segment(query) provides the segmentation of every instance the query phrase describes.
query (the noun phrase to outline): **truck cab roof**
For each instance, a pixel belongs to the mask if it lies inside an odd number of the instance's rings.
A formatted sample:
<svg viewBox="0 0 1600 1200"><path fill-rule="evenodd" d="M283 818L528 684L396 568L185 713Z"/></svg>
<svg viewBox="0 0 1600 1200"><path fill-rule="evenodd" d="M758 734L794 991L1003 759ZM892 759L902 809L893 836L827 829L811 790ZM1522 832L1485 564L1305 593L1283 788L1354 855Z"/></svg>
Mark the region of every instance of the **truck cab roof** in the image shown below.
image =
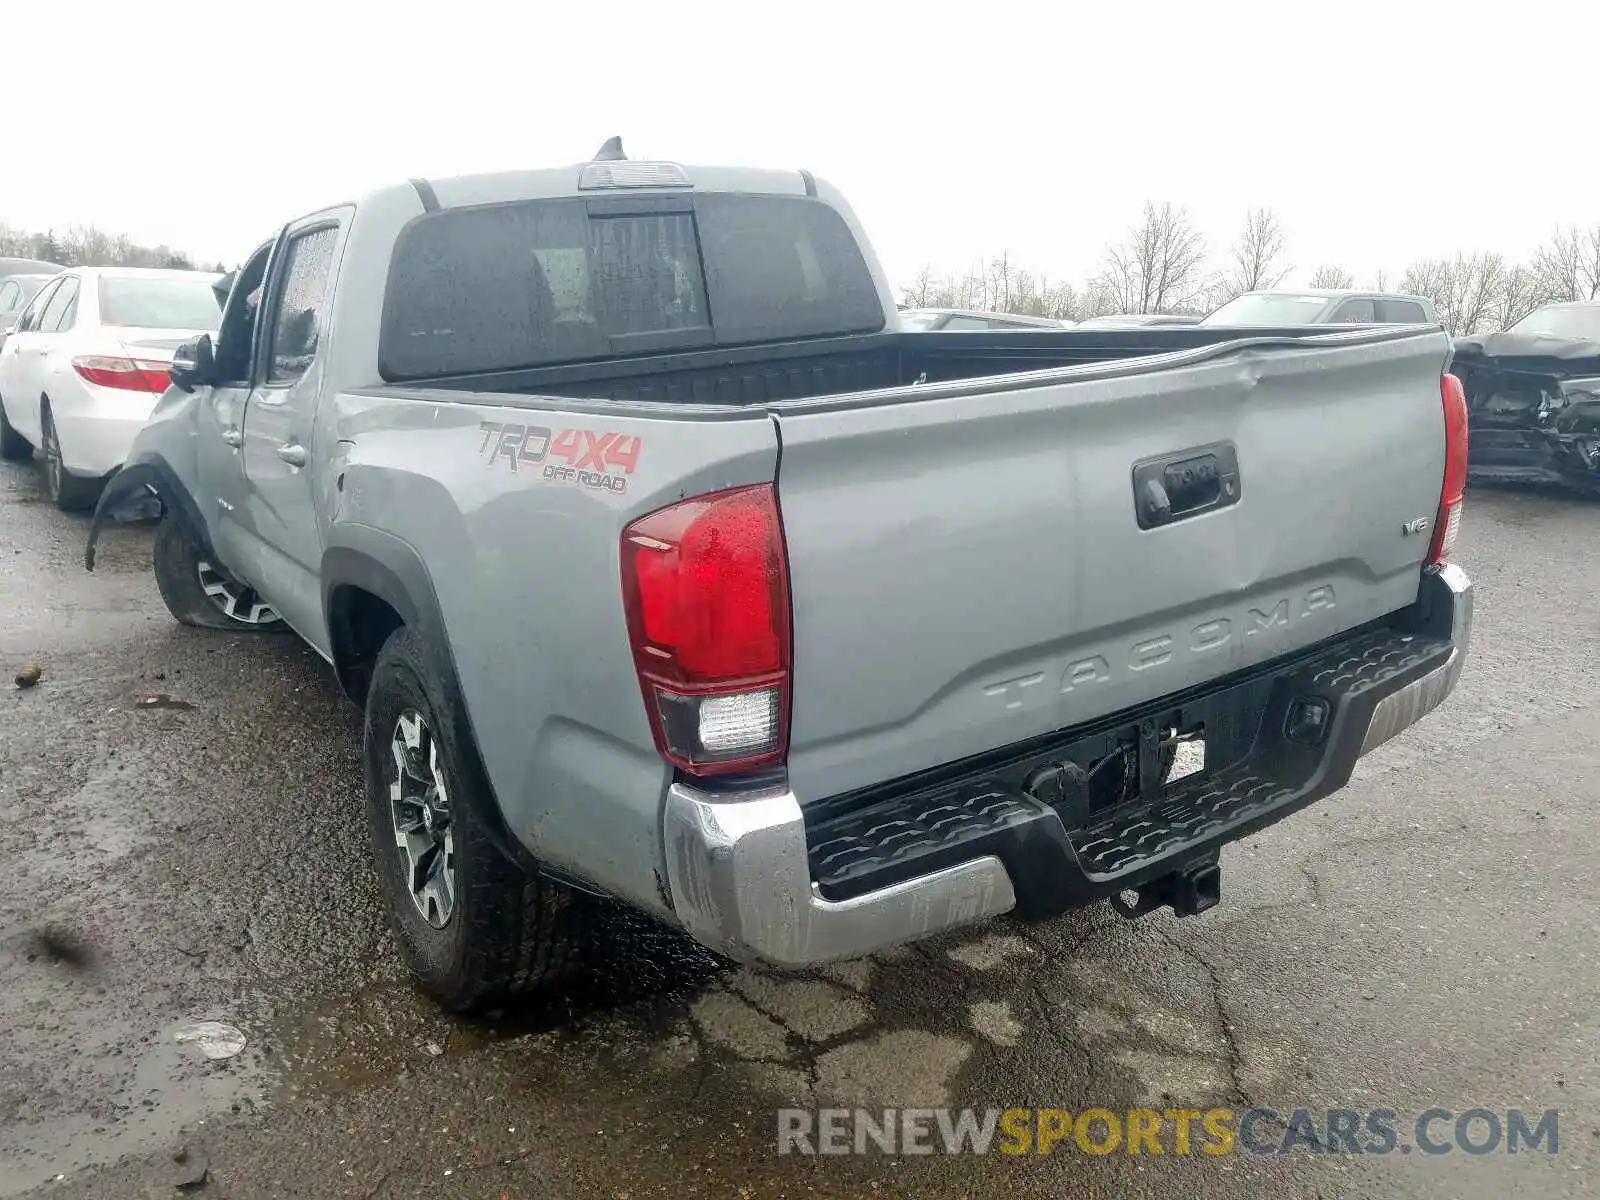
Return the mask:
<svg viewBox="0 0 1600 1200"><path fill-rule="evenodd" d="M371 200L408 192L420 193L428 207L450 208L528 200L709 191L774 195L817 196L819 184L808 171L684 164L665 161L617 160L613 161L578 162L557 167L478 173L425 179L419 178L381 188L368 195Z"/></svg>

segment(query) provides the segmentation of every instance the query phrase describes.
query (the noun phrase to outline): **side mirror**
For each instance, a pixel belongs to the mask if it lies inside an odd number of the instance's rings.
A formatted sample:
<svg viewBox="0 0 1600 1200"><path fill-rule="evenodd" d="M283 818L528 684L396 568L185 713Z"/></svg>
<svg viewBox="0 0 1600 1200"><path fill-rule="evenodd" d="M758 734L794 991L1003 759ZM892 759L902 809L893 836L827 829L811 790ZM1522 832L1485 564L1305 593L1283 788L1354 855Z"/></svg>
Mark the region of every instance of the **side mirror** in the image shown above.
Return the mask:
<svg viewBox="0 0 1600 1200"><path fill-rule="evenodd" d="M215 380L215 359L211 336L203 333L198 337L182 344L176 349L169 371L171 383L186 392L192 392L199 387L211 385Z"/></svg>

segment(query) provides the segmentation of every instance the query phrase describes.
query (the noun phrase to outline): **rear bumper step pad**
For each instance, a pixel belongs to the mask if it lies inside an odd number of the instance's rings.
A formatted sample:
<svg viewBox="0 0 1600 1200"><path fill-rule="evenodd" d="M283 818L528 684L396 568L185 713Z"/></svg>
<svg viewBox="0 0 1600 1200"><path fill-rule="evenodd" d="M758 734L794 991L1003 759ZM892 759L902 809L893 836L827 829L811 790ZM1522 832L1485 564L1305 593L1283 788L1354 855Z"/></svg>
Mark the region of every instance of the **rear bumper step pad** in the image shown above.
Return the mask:
<svg viewBox="0 0 1600 1200"><path fill-rule="evenodd" d="M1249 752L1242 760L1169 785L1154 803L1126 805L1092 817L1080 828L1068 828L1054 808L1014 787L980 779L898 796L811 825L807 832L811 876L822 897L839 902L985 856L998 858L1013 881L1019 913L1034 918L1052 915L1152 881L1278 820L1338 789L1347 781L1358 757L1373 746L1369 736L1384 701L1443 673L1452 686L1464 649L1447 634L1384 628L1341 642L1276 678ZM1320 744L1308 747L1285 738L1285 722L1291 703L1301 698L1325 700L1330 712Z"/></svg>

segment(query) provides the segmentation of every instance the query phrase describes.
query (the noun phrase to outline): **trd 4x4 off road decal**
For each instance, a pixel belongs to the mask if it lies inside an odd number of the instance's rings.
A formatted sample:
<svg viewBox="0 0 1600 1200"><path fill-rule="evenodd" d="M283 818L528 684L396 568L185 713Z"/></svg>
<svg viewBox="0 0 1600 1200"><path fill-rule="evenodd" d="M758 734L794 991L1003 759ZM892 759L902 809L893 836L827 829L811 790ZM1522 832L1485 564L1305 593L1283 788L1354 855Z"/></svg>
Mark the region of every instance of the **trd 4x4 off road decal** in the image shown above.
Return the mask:
<svg viewBox="0 0 1600 1200"><path fill-rule="evenodd" d="M538 470L545 480L619 493L626 492L628 477L635 470L641 446L640 437L614 432L571 428L555 430L545 426L483 422L478 425L484 436L480 449L491 467L503 460L513 472L529 469Z"/></svg>

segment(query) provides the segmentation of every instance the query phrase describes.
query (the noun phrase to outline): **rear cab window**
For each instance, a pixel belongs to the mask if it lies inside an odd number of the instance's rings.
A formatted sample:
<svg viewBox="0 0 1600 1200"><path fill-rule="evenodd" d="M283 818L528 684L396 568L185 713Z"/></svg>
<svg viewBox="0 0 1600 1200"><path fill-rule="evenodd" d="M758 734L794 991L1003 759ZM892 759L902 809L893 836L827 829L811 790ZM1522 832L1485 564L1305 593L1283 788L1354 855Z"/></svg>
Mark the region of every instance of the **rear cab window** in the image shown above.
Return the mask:
<svg viewBox="0 0 1600 1200"><path fill-rule="evenodd" d="M877 332L885 328L885 316L874 278L842 217L825 203L807 197L702 192L668 197L547 199L442 211L417 218L400 234L390 267L379 347L380 372L388 382L561 364L666 351Z"/></svg>
<svg viewBox="0 0 1600 1200"><path fill-rule="evenodd" d="M1381 303L1384 310L1383 319L1388 322L1407 324L1428 324L1427 314L1418 302L1387 299Z"/></svg>
<svg viewBox="0 0 1600 1200"><path fill-rule="evenodd" d="M1373 299L1365 297L1344 300L1334 312L1330 319L1330 323L1339 323L1360 324L1377 322L1376 307Z"/></svg>

